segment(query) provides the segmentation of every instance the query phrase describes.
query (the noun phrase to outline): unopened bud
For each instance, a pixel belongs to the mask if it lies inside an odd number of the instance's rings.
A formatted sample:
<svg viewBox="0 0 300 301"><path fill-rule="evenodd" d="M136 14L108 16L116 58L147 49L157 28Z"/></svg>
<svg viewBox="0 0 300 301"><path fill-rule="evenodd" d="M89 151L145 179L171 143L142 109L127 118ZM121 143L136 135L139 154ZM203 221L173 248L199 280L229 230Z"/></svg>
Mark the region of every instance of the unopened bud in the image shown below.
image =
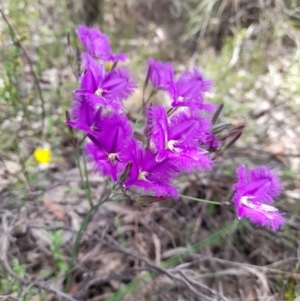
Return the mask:
<svg viewBox="0 0 300 301"><path fill-rule="evenodd" d="M221 103L217 109L217 110L214 115L212 119L212 124L215 124L224 107L224 103Z"/></svg>
<svg viewBox="0 0 300 301"><path fill-rule="evenodd" d="M212 130L213 135L214 134L218 134L225 130L226 129L228 129L231 125L231 123L221 123L216 125L215 125Z"/></svg>
<svg viewBox="0 0 300 301"><path fill-rule="evenodd" d="M126 166L123 173L121 175L120 174L119 181L122 185L128 177L130 171L132 166L132 162L128 162L126 165Z"/></svg>
<svg viewBox="0 0 300 301"><path fill-rule="evenodd" d="M138 204L142 205L151 204L151 203L167 201L171 200L171 198L169 197L157 197L149 195L142 195L140 196L139 196L135 199Z"/></svg>
<svg viewBox="0 0 300 301"><path fill-rule="evenodd" d="M67 125L71 140L73 145L75 146L76 144L76 140L74 135L74 131L72 127L68 125ZM66 121L70 121L71 120L71 116L69 111L67 110L65 113L66 117Z"/></svg>

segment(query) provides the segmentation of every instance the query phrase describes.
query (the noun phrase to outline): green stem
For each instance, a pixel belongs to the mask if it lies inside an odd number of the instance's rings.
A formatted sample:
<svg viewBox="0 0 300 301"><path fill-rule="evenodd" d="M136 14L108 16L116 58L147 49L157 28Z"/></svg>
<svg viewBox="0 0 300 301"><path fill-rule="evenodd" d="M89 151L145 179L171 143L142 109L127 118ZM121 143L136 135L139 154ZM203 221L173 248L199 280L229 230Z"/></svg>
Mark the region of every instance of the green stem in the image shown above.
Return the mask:
<svg viewBox="0 0 300 301"><path fill-rule="evenodd" d="M77 254L80 239L83 232L83 231L88 223L88 222L92 215L95 210L108 200L109 196L110 198L111 190L104 199L104 200L93 206L90 209L85 216L83 221L77 234L72 248L70 265L69 266L69 271L65 287L65 291L68 292L70 288L72 275L72 270L74 267L75 258Z"/></svg>
<svg viewBox="0 0 300 301"><path fill-rule="evenodd" d="M75 153L78 167L82 184L83 184L85 190L86 196L89 202L91 208L92 206L93 208L93 203L91 198L90 189L88 192L87 187L87 185L85 181L84 180L82 171L80 161L80 149L79 147L75 149ZM85 171L85 172L87 176L87 171ZM85 163L85 160L84 161Z"/></svg>
<svg viewBox="0 0 300 301"><path fill-rule="evenodd" d="M213 201L202 199L197 198L184 195L181 195L179 194L180 197L195 201L206 203L218 205L221 205L221 203Z"/></svg>
<svg viewBox="0 0 300 301"><path fill-rule="evenodd" d="M91 195L90 183L89 182L87 166L85 156L83 156L84 166L85 175L86 179L85 185L87 197L89 201L91 208L94 205L93 202Z"/></svg>

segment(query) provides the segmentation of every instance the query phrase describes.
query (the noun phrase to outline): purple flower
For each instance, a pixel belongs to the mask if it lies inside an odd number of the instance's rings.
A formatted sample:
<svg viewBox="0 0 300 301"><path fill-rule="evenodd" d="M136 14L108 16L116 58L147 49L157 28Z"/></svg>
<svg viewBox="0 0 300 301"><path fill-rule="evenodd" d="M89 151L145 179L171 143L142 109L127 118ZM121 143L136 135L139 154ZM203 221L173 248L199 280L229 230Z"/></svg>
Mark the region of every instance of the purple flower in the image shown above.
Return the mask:
<svg viewBox="0 0 300 301"><path fill-rule="evenodd" d="M81 79L81 89L74 91L78 94L84 94L91 103L91 104L96 105L110 106L116 109L120 108L121 106L120 102L128 97L133 91L137 84L131 79L128 69L124 68L119 68L109 72L105 75L105 69L103 64L100 64L95 60L87 53L81 55L84 69L84 73Z"/></svg>
<svg viewBox="0 0 300 301"><path fill-rule="evenodd" d="M182 74L177 80L168 90L169 93L173 101L172 104L173 107L184 106L193 106L209 112L213 112L215 110L215 106L211 104L204 103L204 92L207 92L212 84L210 80L206 80L201 74L197 68L194 68L193 71L187 71Z"/></svg>
<svg viewBox="0 0 300 301"><path fill-rule="evenodd" d="M75 94L73 99L71 115L72 120L66 121L66 124L81 131L83 131L87 134L92 134L101 130L101 126L102 116L101 117L102 109L100 108L96 109L95 107L91 105L84 95L79 95Z"/></svg>
<svg viewBox="0 0 300 301"><path fill-rule="evenodd" d="M280 212L275 207L268 205L274 203L274 197L278 196L283 188L277 176L267 167L261 166L247 172L246 166L241 166L237 171L238 182L233 187L235 190L235 194L232 201L236 204L238 218L247 217L253 222L262 226L266 226L271 228L275 231L285 224L285 220Z"/></svg>
<svg viewBox="0 0 300 301"><path fill-rule="evenodd" d="M90 55L101 60L106 61L124 61L127 59L127 55L122 53L117 54L113 54L111 48L109 38L99 30L95 28L89 28L83 25L77 27L76 33L79 39L80 39L86 50Z"/></svg>
<svg viewBox="0 0 300 301"><path fill-rule="evenodd" d="M194 68L193 71L187 71L182 74L175 82L174 77L174 70L172 64L168 62L155 61L154 59L148 59L149 73L149 78L153 86L158 89L163 90L168 92L172 100L172 106L175 107L182 106L186 106L196 108L210 112L212 112L215 110L215 106L208 103L204 103L204 93L208 91L211 85L211 81L204 79L200 72L197 68Z"/></svg>
<svg viewBox="0 0 300 301"><path fill-rule="evenodd" d="M154 107L150 107L148 111L148 127L150 135L150 145L156 154L156 161L160 162L168 158L179 168L190 172L195 169L210 169L212 162L208 156L208 152L199 147L199 143L206 139L206 134L210 127L210 122L200 117L199 111L187 112L180 112L174 115L168 120L165 108L161 105Z"/></svg>
<svg viewBox="0 0 300 301"><path fill-rule="evenodd" d="M133 134L131 125L128 120L125 114L110 113L104 117L101 125L102 131L89 136L91 143L88 143L85 148L85 153L90 157L90 161L93 161L95 170L100 172L104 176L110 176L115 181L117 181L119 173L124 169L126 162L125 156L129 144Z"/></svg>
<svg viewBox="0 0 300 301"><path fill-rule="evenodd" d="M174 72L172 64L168 62L165 63L160 61L155 61L154 59L150 58L148 61L149 73L149 77L150 81L155 88L163 90L167 90L169 87L173 85L174 81Z"/></svg>
<svg viewBox="0 0 300 301"><path fill-rule="evenodd" d="M159 162L156 161L155 156L150 150L145 150L139 143L134 140L133 139L128 147L128 157L127 161L131 161L132 165L129 173L128 178L123 185L125 189L133 186L136 187L141 188L146 191L153 191L157 197L171 197L178 200L178 194L177 189L170 184L170 182L175 176L179 171L171 164L169 160L166 160Z"/></svg>

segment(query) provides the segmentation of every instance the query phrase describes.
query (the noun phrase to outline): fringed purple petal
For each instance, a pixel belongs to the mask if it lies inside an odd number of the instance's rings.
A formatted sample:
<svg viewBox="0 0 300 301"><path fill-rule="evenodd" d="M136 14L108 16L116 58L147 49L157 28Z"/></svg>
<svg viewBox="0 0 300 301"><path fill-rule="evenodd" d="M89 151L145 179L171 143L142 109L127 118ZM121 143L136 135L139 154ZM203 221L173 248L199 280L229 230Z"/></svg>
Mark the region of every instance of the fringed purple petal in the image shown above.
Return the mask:
<svg viewBox="0 0 300 301"><path fill-rule="evenodd" d="M88 143L85 147L85 152L88 157L89 161L94 163L94 170L99 173L103 176L107 176L111 177L114 181L118 181L118 174L122 172L125 166L124 162L121 162L121 161L117 159L113 162L109 161L108 154L102 149L101 149L94 144L92 143Z"/></svg>
<svg viewBox="0 0 300 301"><path fill-rule="evenodd" d="M182 111L178 113L173 115L170 120L170 125L171 129L170 132L169 139L182 141L185 145L194 146L198 144L198 142L202 143L206 140L207 134L211 128L211 122L209 119L202 117L198 110L194 110L190 111Z"/></svg>
<svg viewBox="0 0 300 301"><path fill-rule="evenodd" d="M95 109L95 107L91 105L84 95L75 94L73 98L71 114L71 120L65 123L70 126L82 131L89 133L93 131L93 127L97 127L98 131L101 126L101 109Z"/></svg>
<svg viewBox="0 0 300 301"><path fill-rule="evenodd" d="M170 184L160 183L147 182L138 180L133 180L131 181L126 181L123 186L127 188L131 187L142 188L144 192L145 191L150 192L154 192L155 196L160 198L172 198L176 200L179 198L178 192L176 188Z"/></svg>
<svg viewBox="0 0 300 301"><path fill-rule="evenodd" d="M94 106L98 106L111 107L115 110L119 110L122 108L121 101L127 98L133 91L137 87L136 82L133 81L127 68L119 68L110 72L105 75L104 65L99 63L93 59L86 53L83 57L83 62L85 71L81 79L81 89L77 90L76 89L76 93L85 95L86 99Z"/></svg>
<svg viewBox="0 0 300 301"><path fill-rule="evenodd" d="M129 158L132 163L132 167L129 173L128 179L123 184L126 189L132 186L143 189L146 191L154 191L157 197L166 197L170 196L176 199L178 198L178 193L176 189L170 184L170 180L175 176L178 171L175 167L171 165L169 161L156 162L154 154L151 151L143 149L139 143L133 142L128 149L129 154Z"/></svg>
<svg viewBox="0 0 300 301"><path fill-rule="evenodd" d="M104 61L115 61L120 60L124 61L128 58L124 53L118 54L113 55L111 48L109 38L99 30L95 28L90 28L82 25L77 28L76 32L79 39L80 39L86 50L92 56Z"/></svg>
<svg viewBox="0 0 300 301"><path fill-rule="evenodd" d="M259 181L259 180L268 182L268 184L265 188L265 193L272 197L274 197L278 196L283 189L283 187L279 180L279 179L276 174L273 173L268 167L264 166L259 166L261 167L256 168L249 173L250 181Z"/></svg>
<svg viewBox="0 0 300 301"><path fill-rule="evenodd" d="M187 147L187 149L183 151L179 154L175 154L170 152L169 158L174 165L178 167L179 170L183 170L189 173L190 173L196 170L201 170L205 169L210 171L213 163L212 159L208 156L208 152L204 150L199 148L197 149L188 149Z"/></svg>
<svg viewBox="0 0 300 301"><path fill-rule="evenodd" d="M144 155L142 165L143 169L147 171L149 173L147 177L148 180L155 182L161 182L166 183L171 181L180 171L171 162L171 161L166 159L166 160L159 162L157 162L156 158L152 151L148 150L144 152Z"/></svg>
<svg viewBox="0 0 300 301"><path fill-rule="evenodd" d="M238 182L232 187L237 191L239 195L249 196L253 196L255 201L268 204L274 202L273 198L279 195L283 187L279 181L278 177L268 168L264 166L258 167L248 172L244 166L242 166L237 170Z"/></svg>
<svg viewBox="0 0 300 301"><path fill-rule="evenodd" d="M209 91L212 81L204 79L200 72L197 68L194 68L193 71L187 71L182 74L176 82L175 85L168 88L168 92L172 100L173 100L172 105L173 107L184 106L192 106L205 111L212 112L216 109L214 105L204 103L204 93Z"/></svg>
<svg viewBox="0 0 300 301"><path fill-rule="evenodd" d="M148 114L148 125L150 133L151 141L151 146L156 153L158 153L157 160L160 161L164 160L166 156L166 151L165 147L168 140L168 121L166 112L165 108L161 105L159 105L155 107L150 107L147 112Z"/></svg>
<svg viewBox="0 0 300 301"><path fill-rule="evenodd" d="M109 113L111 114L106 115L102 123L102 130L97 137L99 141L101 141L103 149L108 153L121 153L128 145L132 139L133 133L131 124L127 118L125 114Z"/></svg>
<svg viewBox="0 0 300 301"><path fill-rule="evenodd" d="M174 72L172 64L168 62L155 61L154 59L150 58L148 61L149 75L149 79L152 84L155 88L164 90L168 89L168 87L172 86L174 82Z"/></svg>
<svg viewBox="0 0 300 301"><path fill-rule="evenodd" d="M238 192L243 192L246 188L249 182L249 178L247 170L248 169L244 166L240 166L236 171L237 179L238 179L237 183L233 185L233 189L237 191Z"/></svg>
<svg viewBox="0 0 300 301"><path fill-rule="evenodd" d="M88 136L92 142L86 145L86 153L95 164L95 169L100 172L104 176L110 176L115 181L117 181L118 175L124 169L127 162L126 157L127 148L132 138L132 127L128 120L124 114L110 113L104 117L101 124L102 128L101 132L94 133Z"/></svg>
<svg viewBox="0 0 300 301"><path fill-rule="evenodd" d="M100 87L105 75L105 69L103 64L98 62L94 59L87 53L83 53L81 56L82 62L83 75L82 75L80 83L81 83L81 89L87 92L94 94L99 87Z"/></svg>
<svg viewBox="0 0 300 301"><path fill-rule="evenodd" d="M110 43L108 37L99 30L95 28L89 28L83 25L82 25L77 28L76 32L79 39L80 39L84 46L86 50L89 54L102 60L106 60L107 57L111 54L111 50Z"/></svg>
<svg viewBox="0 0 300 301"><path fill-rule="evenodd" d="M278 210L271 211L261 210L249 208L249 207L241 205L237 209L239 218L247 217L248 218L254 223L259 225L271 228L274 231L276 231L286 224L286 222L284 218L283 219L283 214L277 211Z"/></svg>
<svg viewBox="0 0 300 301"><path fill-rule="evenodd" d="M108 99L112 101L121 101L126 99L132 94L134 90L137 86L136 82L132 79L129 70L126 68L118 68L108 73L105 78L101 87L103 91L102 95L104 99Z"/></svg>
<svg viewBox="0 0 300 301"><path fill-rule="evenodd" d="M124 112L124 108L121 103L116 101L112 101L111 99L104 98L103 96L99 96L94 94L88 93L82 90L78 90L74 91L78 94L80 94L84 95L87 100L90 104L90 105L95 107L96 108L102 107L105 108L110 109L117 112L121 113Z"/></svg>
<svg viewBox="0 0 300 301"><path fill-rule="evenodd" d="M193 71L187 71L182 74L176 82L177 92L177 97L181 97L185 99L193 99L197 98L202 97L203 93L209 91L210 88L212 84L212 81L204 79L200 72L197 68L194 68Z"/></svg>

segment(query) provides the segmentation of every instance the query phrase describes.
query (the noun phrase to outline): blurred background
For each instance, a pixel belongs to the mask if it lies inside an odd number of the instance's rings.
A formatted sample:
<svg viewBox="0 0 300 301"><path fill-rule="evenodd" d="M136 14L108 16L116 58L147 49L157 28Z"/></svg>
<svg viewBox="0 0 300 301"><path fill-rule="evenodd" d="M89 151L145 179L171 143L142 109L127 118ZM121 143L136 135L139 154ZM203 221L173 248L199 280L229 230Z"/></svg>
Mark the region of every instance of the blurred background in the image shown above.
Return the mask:
<svg viewBox="0 0 300 301"><path fill-rule="evenodd" d="M77 300L270 300L300 300L299 245L300 213L300 95L300 2L296 0L147 0L92 0L88 1L54 0L0 0L0 206L2 247L5 236L9 243L1 251L7 253L6 260L15 274L31 281L45 281L61 292L66 286L73 241L89 208L72 141L65 123L65 111L69 109L73 90L76 89L77 47L82 48L74 32L79 23L97 27L110 37L114 52L126 52L130 58L127 64L140 86L127 102L128 113L135 114L141 104L143 83L147 72L146 62L149 57L172 62L177 73L196 66L214 83L207 100L218 105L226 104L218 121L235 125L247 123L240 139L218 159L212 172L182 176L177 183L181 193L194 197L221 202L221 206L183 199L176 202L154 203L140 205L121 198L117 201L104 203L92 216L80 240L68 292ZM280 177L286 189L278 200L278 208L286 213L287 225L277 233L257 227L245 220L238 221L233 207L225 199L235 179L235 169L242 164L250 168L261 164L271 167ZM23 283L0 267L0 300L58 300L54 293ZM91 193L95 203L100 200L107 188L106 180L93 173L89 164L83 174L88 170ZM192 288L156 269L159 265L183 280L186 275ZM149 266L149 259L155 266Z"/></svg>

